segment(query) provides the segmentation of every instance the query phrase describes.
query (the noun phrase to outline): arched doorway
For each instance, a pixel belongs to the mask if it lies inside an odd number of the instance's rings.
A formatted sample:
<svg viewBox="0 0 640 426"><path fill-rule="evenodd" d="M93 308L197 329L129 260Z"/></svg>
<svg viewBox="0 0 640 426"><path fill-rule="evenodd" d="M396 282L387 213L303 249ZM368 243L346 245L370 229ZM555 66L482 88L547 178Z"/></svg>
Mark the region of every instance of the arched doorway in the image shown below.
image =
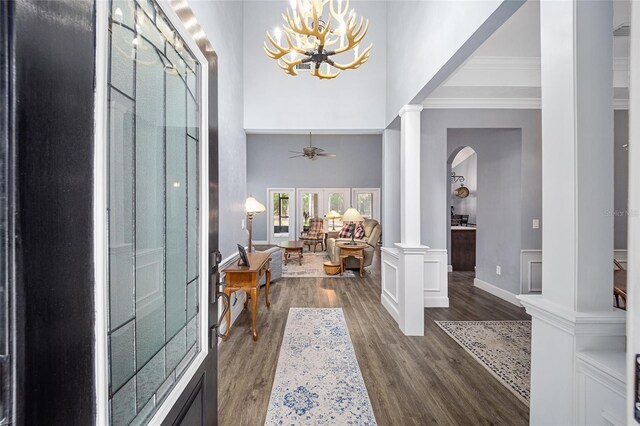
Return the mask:
<svg viewBox="0 0 640 426"><path fill-rule="evenodd" d="M450 188L448 195L450 209L449 222L450 260L451 270L458 271L475 272L476 260L477 186L477 168L478 164L476 151L468 145L455 150L448 159L448 168L450 172Z"/></svg>

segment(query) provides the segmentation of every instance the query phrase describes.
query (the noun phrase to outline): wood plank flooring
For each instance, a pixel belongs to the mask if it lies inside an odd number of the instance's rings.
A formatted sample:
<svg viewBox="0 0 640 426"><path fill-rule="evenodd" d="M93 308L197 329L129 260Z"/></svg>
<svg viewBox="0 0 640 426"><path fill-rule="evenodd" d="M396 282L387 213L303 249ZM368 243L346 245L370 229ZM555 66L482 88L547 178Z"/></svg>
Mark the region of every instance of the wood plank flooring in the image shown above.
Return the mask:
<svg viewBox="0 0 640 426"><path fill-rule="evenodd" d="M408 337L403 335L396 324L380 303L380 258L377 252L374 264L364 278L294 278L282 279L272 284L270 294L271 309L266 309L261 291L258 315L258 342L252 342L250 327L250 308L244 311L232 327L228 341L221 343L219 350L218 412L220 425L263 425L276 368L281 341L290 307L342 307L378 425L528 425L528 408L521 402L436 325L434 320L516 320L529 319L524 310L473 287L473 273L454 273L449 275L450 308L426 309L424 337Z"/></svg>

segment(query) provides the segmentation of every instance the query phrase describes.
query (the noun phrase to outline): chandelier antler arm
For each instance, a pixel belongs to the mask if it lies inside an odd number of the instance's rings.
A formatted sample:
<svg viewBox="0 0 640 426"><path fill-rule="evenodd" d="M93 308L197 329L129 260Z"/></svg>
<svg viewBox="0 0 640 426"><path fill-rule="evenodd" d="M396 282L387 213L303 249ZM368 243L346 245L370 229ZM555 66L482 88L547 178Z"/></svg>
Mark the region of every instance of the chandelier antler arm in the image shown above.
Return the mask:
<svg viewBox="0 0 640 426"><path fill-rule="evenodd" d="M341 70L353 69L357 69L363 64L368 61L372 47L374 45L370 44L355 60L350 63L343 65L334 61L330 64L334 67Z"/></svg>
<svg viewBox="0 0 640 426"><path fill-rule="evenodd" d="M304 9L302 5L302 1L298 0L298 6L294 12L294 17L292 18L290 10L287 9L285 18L286 22L285 29L288 32L301 34L310 37L315 37L320 45L324 46L326 37L330 30L330 22L323 26L319 24L320 18L318 12L322 13L322 10L318 11L314 4L312 7L312 12L311 16L312 22L311 28L307 23L307 20L304 13ZM324 8L324 4L321 4L321 8Z"/></svg>
<svg viewBox="0 0 640 426"><path fill-rule="evenodd" d="M293 60L288 60L282 56L277 62L279 67L286 73L295 76L299 75L295 67L300 64L305 63L310 61L310 58L305 58Z"/></svg>
<svg viewBox="0 0 640 426"><path fill-rule="evenodd" d="M319 78L320 79L333 79L337 77L340 73L340 70L335 73L326 73L322 72L318 64L317 66L313 67L311 71L311 75Z"/></svg>
<svg viewBox="0 0 640 426"><path fill-rule="evenodd" d="M339 54L351 50L360 43L367 33L369 26L369 22L370 21L366 20L366 24L363 17L360 18L360 22L356 29L356 19L355 14L352 14L347 22L346 27L346 36L347 42L344 46L339 48L332 52L332 54Z"/></svg>
<svg viewBox="0 0 640 426"><path fill-rule="evenodd" d="M334 2L330 0L326 1L329 3L330 8L330 12L333 18L335 18L338 22L343 23L346 25L346 20L344 19L347 14L349 10L349 0L344 0L342 5L343 7L339 10L337 12L334 6Z"/></svg>
<svg viewBox="0 0 640 426"><path fill-rule="evenodd" d="M268 56L274 59L279 59L287 54L292 52L296 52L305 55L309 55L309 52L303 49L296 46L292 41L289 34L284 34L288 44L288 48L284 47L275 41L269 32L267 32L267 37L268 39L275 49L276 50L271 50L265 41L263 47Z"/></svg>

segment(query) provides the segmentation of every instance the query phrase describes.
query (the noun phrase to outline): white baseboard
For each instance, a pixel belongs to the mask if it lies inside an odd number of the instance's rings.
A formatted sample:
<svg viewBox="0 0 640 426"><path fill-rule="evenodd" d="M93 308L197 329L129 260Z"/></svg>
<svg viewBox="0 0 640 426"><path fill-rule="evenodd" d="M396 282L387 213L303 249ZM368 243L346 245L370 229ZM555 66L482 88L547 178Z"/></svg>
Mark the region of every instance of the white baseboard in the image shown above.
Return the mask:
<svg viewBox="0 0 640 426"><path fill-rule="evenodd" d="M398 310L397 303L393 302L389 296L385 294L381 294L381 303L386 309L392 317L396 323L398 322L399 318L399 314Z"/></svg>
<svg viewBox="0 0 640 426"><path fill-rule="evenodd" d="M479 288L492 294L495 296L513 304L519 307L523 306L522 305L516 295L512 293L480 279L474 278L474 286Z"/></svg>
<svg viewBox="0 0 640 426"><path fill-rule="evenodd" d="M437 308L441 307L444 308L448 308L449 306L449 298L447 297L424 297L424 304L425 308Z"/></svg>
<svg viewBox="0 0 640 426"><path fill-rule="evenodd" d="M453 271L452 265L448 265L448 270L447 268L448 273L454 272Z"/></svg>

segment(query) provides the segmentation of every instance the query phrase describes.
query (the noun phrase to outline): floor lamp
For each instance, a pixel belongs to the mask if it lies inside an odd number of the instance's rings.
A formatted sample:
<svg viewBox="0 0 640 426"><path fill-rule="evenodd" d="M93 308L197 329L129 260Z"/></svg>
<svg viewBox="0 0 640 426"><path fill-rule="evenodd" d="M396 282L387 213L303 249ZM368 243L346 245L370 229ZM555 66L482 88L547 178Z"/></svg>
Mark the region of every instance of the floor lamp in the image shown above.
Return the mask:
<svg viewBox="0 0 640 426"><path fill-rule="evenodd" d="M245 208L248 220L248 229L249 235L248 252L251 253L252 251L252 223L254 215L265 211L266 207L255 199L255 198L251 196L246 199Z"/></svg>

